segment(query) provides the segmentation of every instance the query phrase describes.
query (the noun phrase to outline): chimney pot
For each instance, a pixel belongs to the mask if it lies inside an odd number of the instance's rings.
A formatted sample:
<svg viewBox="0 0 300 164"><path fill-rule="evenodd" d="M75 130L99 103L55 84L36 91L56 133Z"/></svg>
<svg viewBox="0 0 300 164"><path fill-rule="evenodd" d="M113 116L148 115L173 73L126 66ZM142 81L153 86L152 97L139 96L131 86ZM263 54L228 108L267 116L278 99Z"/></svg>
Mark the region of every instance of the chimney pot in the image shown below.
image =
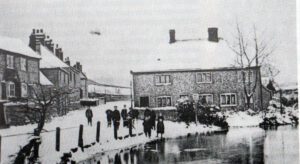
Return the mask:
<svg viewBox="0 0 300 164"><path fill-rule="evenodd" d="M170 38L169 43L171 44L176 42L175 31L176 30L172 29L170 30L169 31L169 38L170 36L169 40Z"/></svg>
<svg viewBox="0 0 300 164"><path fill-rule="evenodd" d="M218 32L218 28L214 27L210 27L209 29L208 27L208 40L212 42L218 42L219 41Z"/></svg>

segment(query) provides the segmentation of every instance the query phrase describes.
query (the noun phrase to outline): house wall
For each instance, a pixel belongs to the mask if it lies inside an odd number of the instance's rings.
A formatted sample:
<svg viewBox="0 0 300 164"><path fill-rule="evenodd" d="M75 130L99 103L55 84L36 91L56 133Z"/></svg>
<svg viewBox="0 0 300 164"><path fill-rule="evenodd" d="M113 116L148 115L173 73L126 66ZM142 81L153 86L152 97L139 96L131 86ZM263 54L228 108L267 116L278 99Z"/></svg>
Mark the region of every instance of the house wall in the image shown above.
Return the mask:
<svg viewBox="0 0 300 164"><path fill-rule="evenodd" d="M6 79L14 79L13 81L15 84L15 94L17 98L21 96L21 83L31 84L35 83L39 83L39 59L35 58L28 57L23 55L6 51L2 50L0 50L0 77L1 85L3 84L6 85L6 81L11 81ZM14 57L14 68L12 69L7 67L6 59L6 55L10 55ZM26 70L21 70L21 58L27 59L26 60ZM0 100L3 96L2 95L4 91L1 90L3 90L2 85L0 88ZM18 77L11 77L11 74L7 73L5 74L6 71L12 72Z"/></svg>
<svg viewBox="0 0 300 164"><path fill-rule="evenodd" d="M180 97L180 95L187 95L191 98L193 94L213 94L213 104L220 106L220 94L225 93L235 93L237 101L237 106L233 106L238 108L239 109L243 109L245 106L245 97L243 87L241 70L237 69L232 69L228 70L219 70L180 72L151 73L133 73L133 90L135 106L140 106L140 97L145 96L149 96L149 107L158 107L157 97L162 96L171 96L171 102L173 107L177 101ZM196 78L197 78L196 74L199 72L212 72L212 83L197 83ZM261 104L260 93L260 82L259 78L257 78L257 85L254 97L253 98L254 103L250 104L253 109L260 108ZM170 79L171 83L170 85L155 85L155 75L171 75ZM255 73L258 73L259 73L259 69L252 68L253 74L253 79L255 79ZM228 106L223 108L232 108L232 106Z"/></svg>
<svg viewBox="0 0 300 164"><path fill-rule="evenodd" d="M88 90L87 79L82 78L80 81L80 86L82 87L80 87L82 91L82 98L88 98Z"/></svg>

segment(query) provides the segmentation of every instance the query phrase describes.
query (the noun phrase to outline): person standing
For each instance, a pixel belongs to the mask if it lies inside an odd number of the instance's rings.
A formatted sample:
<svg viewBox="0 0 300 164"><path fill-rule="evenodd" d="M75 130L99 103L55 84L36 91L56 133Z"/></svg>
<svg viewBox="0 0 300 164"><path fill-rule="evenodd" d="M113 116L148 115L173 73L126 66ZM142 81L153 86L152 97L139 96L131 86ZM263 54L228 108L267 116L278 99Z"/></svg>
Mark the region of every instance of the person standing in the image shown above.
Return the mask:
<svg viewBox="0 0 300 164"><path fill-rule="evenodd" d="M126 105L124 105L122 111L121 109L121 114L123 121L123 127L126 127L127 125L127 114L128 116L127 112Z"/></svg>
<svg viewBox="0 0 300 164"><path fill-rule="evenodd" d="M151 118L150 120L151 116L151 111L147 108L144 113L144 121L143 123L145 136L150 138L151 136Z"/></svg>
<svg viewBox="0 0 300 164"><path fill-rule="evenodd" d="M155 130L155 126L157 125L155 125L156 119L156 114L154 110L151 110L150 118L151 124L151 129Z"/></svg>
<svg viewBox="0 0 300 164"><path fill-rule="evenodd" d="M117 108L117 106L114 106L113 117L114 134L114 138L117 139L118 139L118 133L117 135L119 127L120 123L120 113Z"/></svg>
<svg viewBox="0 0 300 164"><path fill-rule="evenodd" d="M111 127L112 116L113 112L112 110L108 109L107 111L106 109L107 123L107 127Z"/></svg>
<svg viewBox="0 0 300 164"><path fill-rule="evenodd" d="M93 113L91 109L90 108L89 106L85 113L87 118L88 124L89 125L93 126L92 125L92 121Z"/></svg>
<svg viewBox="0 0 300 164"><path fill-rule="evenodd" d="M162 140L162 136L164 133L164 116L163 118L162 113L160 113L158 117L157 128L157 138L159 133L160 135L161 133L161 138Z"/></svg>
<svg viewBox="0 0 300 164"><path fill-rule="evenodd" d="M133 136L132 131L133 127L134 128L133 124L133 120L131 116L129 114L127 118L128 123L129 135L131 138Z"/></svg>

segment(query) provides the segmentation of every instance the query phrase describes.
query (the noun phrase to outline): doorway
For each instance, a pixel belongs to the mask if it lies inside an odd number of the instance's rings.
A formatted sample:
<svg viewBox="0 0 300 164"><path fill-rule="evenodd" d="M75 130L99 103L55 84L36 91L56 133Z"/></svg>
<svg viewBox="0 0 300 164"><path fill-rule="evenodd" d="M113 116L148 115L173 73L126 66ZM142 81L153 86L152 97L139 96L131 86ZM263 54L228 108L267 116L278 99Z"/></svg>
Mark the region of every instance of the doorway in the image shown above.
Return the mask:
<svg viewBox="0 0 300 164"><path fill-rule="evenodd" d="M140 97L140 107L149 107L149 97L147 96L143 96L145 97Z"/></svg>

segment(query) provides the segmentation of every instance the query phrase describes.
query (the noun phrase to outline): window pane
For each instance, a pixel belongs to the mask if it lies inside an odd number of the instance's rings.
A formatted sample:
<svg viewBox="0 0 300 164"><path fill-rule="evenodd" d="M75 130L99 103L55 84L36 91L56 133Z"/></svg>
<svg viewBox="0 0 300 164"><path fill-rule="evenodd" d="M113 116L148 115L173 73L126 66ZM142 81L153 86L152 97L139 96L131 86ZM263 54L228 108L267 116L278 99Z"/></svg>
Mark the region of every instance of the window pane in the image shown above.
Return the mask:
<svg viewBox="0 0 300 164"><path fill-rule="evenodd" d="M166 83L170 83L170 76L168 74L166 77L165 75L166 81Z"/></svg>
<svg viewBox="0 0 300 164"><path fill-rule="evenodd" d="M155 83L158 84L160 83L160 78L159 80L160 77L159 76L155 76Z"/></svg>
<svg viewBox="0 0 300 164"><path fill-rule="evenodd" d="M162 99L160 98L158 98L158 107L161 107L162 105Z"/></svg>
<svg viewBox="0 0 300 164"><path fill-rule="evenodd" d="M226 104L230 104L230 95L226 95Z"/></svg>
<svg viewBox="0 0 300 164"><path fill-rule="evenodd" d="M160 76L160 81L161 83L165 83L165 76Z"/></svg>
<svg viewBox="0 0 300 164"><path fill-rule="evenodd" d="M162 107L165 107L166 105L166 98L164 96L162 99Z"/></svg>
<svg viewBox="0 0 300 164"><path fill-rule="evenodd" d="M198 82L202 82L202 75L203 74L199 73L197 75L197 80Z"/></svg>
<svg viewBox="0 0 300 164"><path fill-rule="evenodd" d="M211 82L211 73L207 73L207 82Z"/></svg>
<svg viewBox="0 0 300 164"><path fill-rule="evenodd" d="M225 95L221 95L221 104L226 104L226 99Z"/></svg>
<svg viewBox="0 0 300 164"><path fill-rule="evenodd" d="M231 104L236 104L236 101L235 98L236 100L235 95L231 95Z"/></svg>
<svg viewBox="0 0 300 164"><path fill-rule="evenodd" d="M21 70L26 71L26 59L25 58L21 58L20 62L21 60Z"/></svg>
<svg viewBox="0 0 300 164"><path fill-rule="evenodd" d="M208 95L207 98L208 105L209 103L211 106L212 102L213 104L212 95Z"/></svg>
<svg viewBox="0 0 300 164"><path fill-rule="evenodd" d="M166 107L167 106L171 106L171 97L167 97Z"/></svg>

